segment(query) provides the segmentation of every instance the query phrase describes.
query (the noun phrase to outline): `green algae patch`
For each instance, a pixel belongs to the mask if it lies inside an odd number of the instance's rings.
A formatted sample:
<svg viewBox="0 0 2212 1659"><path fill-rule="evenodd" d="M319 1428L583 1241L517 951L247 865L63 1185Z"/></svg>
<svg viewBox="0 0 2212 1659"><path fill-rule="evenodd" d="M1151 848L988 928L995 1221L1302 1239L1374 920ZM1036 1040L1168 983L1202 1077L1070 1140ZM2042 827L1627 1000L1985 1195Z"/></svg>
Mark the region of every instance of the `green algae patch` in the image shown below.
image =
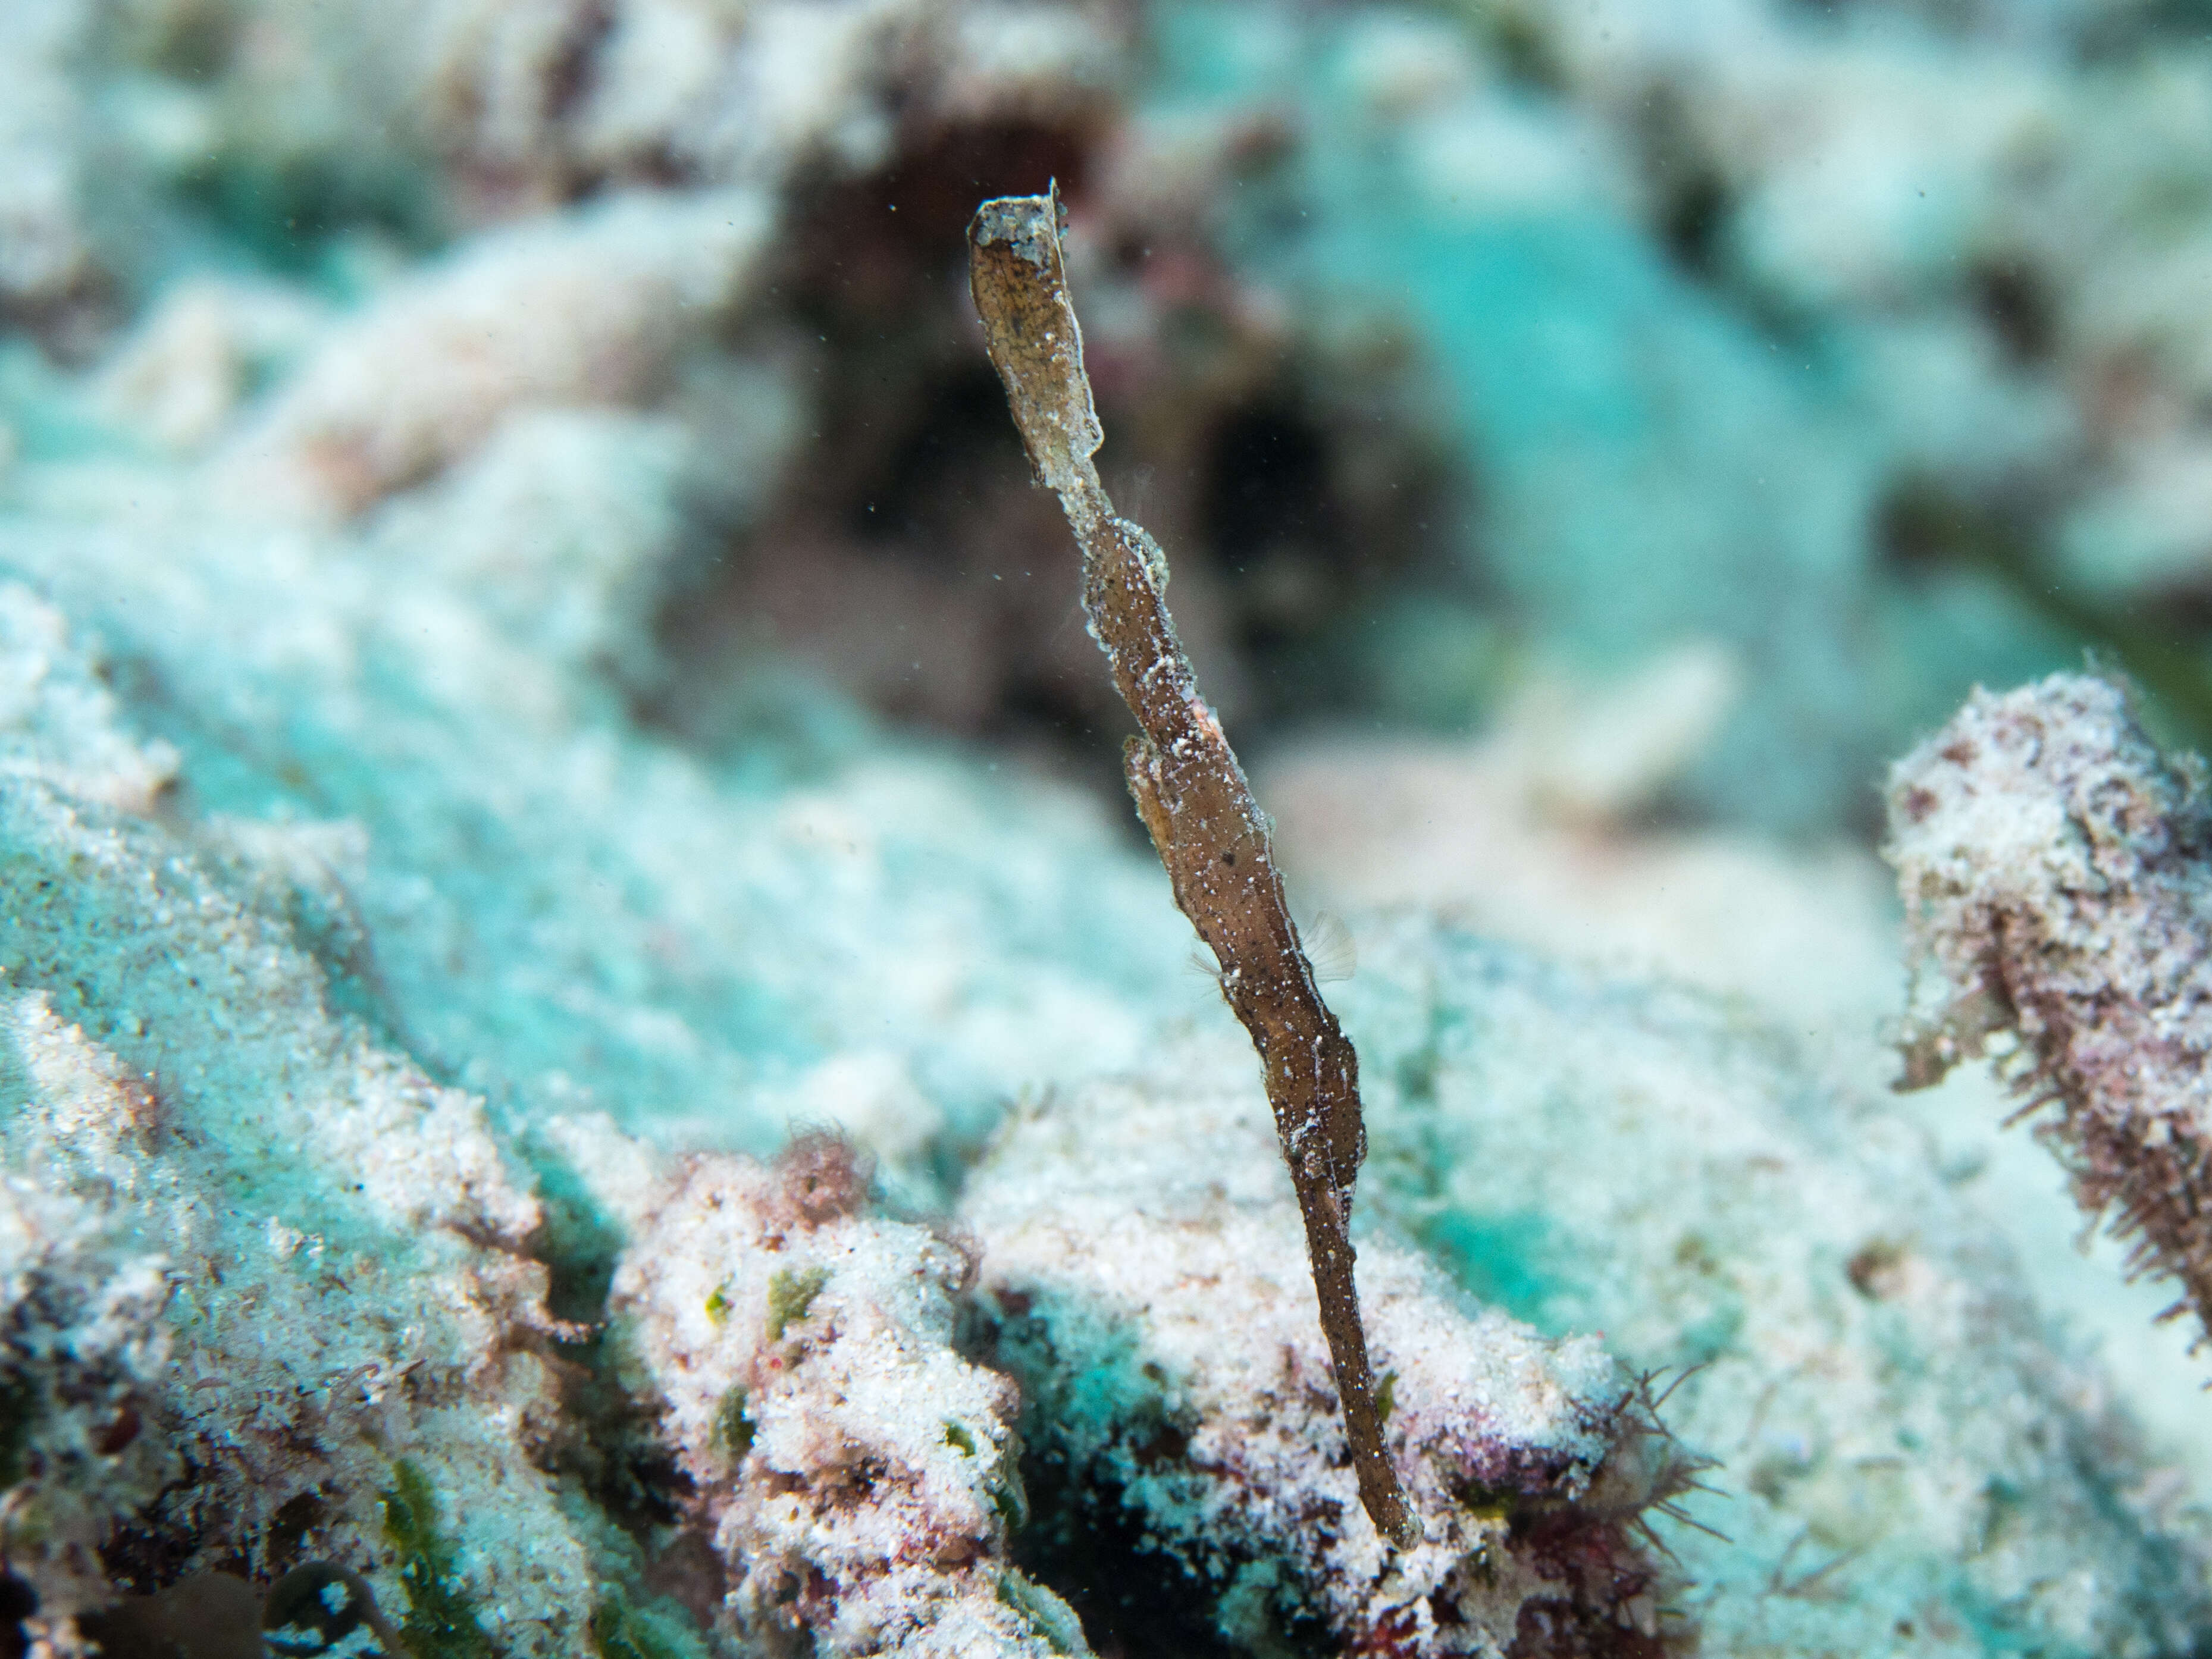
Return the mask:
<svg viewBox="0 0 2212 1659"><path fill-rule="evenodd" d="M719 1285L708 1296L704 1304L704 1310L710 1322L718 1327L726 1322L732 1306L726 1292L726 1286Z"/></svg>
<svg viewBox="0 0 2212 1659"><path fill-rule="evenodd" d="M599 1599L592 1615L589 1632L598 1659L702 1659L706 1650L696 1636L679 1628L670 1617L633 1604L620 1589L610 1588Z"/></svg>
<svg viewBox="0 0 2212 1659"><path fill-rule="evenodd" d="M438 1531L435 1493L419 1468L411 1460L401 1459L394 1466L392 1486L382 1493L385 1536L399 1550L398 1572L410 1604L401 1633L414 1659L498 1659L498 1650L480 1627L458 1570L453 1542Z"/></svg>
<svg viewBox="0 0 2212 1659"><path fill-rule="evenodd" d="M1379 1423L1386 1427L1395 1407L1395 1394L1398 1374L1394 1369L1384 1372L1379 1380L1376 1391L1376 1412Z"/></svg>
<svg viewBox="0 0 2212 1659"><path fill-rule="evenodd" d="M829 1269L817 1265L805 1269L780 1269L770 1279L769 1301L768 1334L769 1341L781 1341L789 1324L805 1320L816 1297L829 1280Z"/></svg>
<svg viewBox="0 0 2212 1659"><path fill-rule="evenodd" d="M1507 1488L1492 1489L1477 1481L1469 1481L1454 1493L1463 1510L1473 1518L1501 1525L1510 1524L1516 1512L1517 1495Z"/></svg>
<svg viewBox="0 0 2212 1659"><path fill-rule="evenodd" d="M748 1393L742 1386L731 1389L723 1397L716 1411L711 1432L713 1443L727 1455L732 1463L741 1461L751 1449L757 1427L747 1413Z"/></svg>
<svg viewBox="0 0 2212 1659"><path fill-rule="evenodd" d="M1028 1523L1030 1511L1025 1488L1016 1464L1009 1458L1001 1466L1000 1480L993 1485L988 1492L988 1501L1010 1534L1019 1533Z"/></svg>
<svg viewBox="0 0 2212 1659"><path fill-rule="evenodd" d="M39 1403L37 1394L28 1380L19 1377L0 1381L0 1489L13 1486L22 1478L27 1452Z"/></svg>
<svg viewBox="0 0 2212 1659"><path fill-rule="evenodd" d="M1015 1613L1054 1653L1072 1655L1087 1650L1079 1624L1070 1608L1056 1596L1016 1571L1008 1571L1000 1578L997 1593L999 1601Z"/></svg>
<svg viewBox="0 0 2212 1659"><path fill-rule="evenodd" d="M945 1425L944 1442L969 1457L977 1455L977 1446L974 1437L965 1426L956 1421L948 1420Z"/></svg>

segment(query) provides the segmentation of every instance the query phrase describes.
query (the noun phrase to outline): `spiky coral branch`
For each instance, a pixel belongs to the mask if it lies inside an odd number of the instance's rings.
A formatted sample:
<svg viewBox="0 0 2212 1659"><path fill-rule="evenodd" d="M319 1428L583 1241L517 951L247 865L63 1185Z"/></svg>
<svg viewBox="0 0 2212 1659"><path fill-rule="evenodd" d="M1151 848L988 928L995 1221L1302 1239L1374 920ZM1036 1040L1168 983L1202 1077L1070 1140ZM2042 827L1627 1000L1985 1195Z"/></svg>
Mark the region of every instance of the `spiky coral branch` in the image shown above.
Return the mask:
<svg viewBox="0 0 2212 1659"><path fill-rule="evenodd" d="M1115 515L1091 458L1103 441L1083 362L1080 331L1066 287L1055 195L992 199L981 206L969 228L971 288L990 352L1038 478L1056 493L1084 556L1084 602L1091 630L1142 732L1124 750L1128 784L1182 908L1218 960L1223 993L1255 1043L1304 1218L1316 1291L1364 1507L1382 1534L1409 1547L1420 1531L1384 1448L1357 1298L1348 1221L1354 1181L1365 1150L1354 1049L1321 998L1288 909L1263 816L1214 713L1201 697L1164 599L1166 557L1142 528Z"/></svg>
<svg viewBox="0 0 2212 1659"><path fill-rule="evenodd" d="M2097 678L2060 675L2000 696L1978 691L1949 725L1895 767L1889 786L1890 858L1899 870L1919 982L1903 1087L1930 1084L1998 1030L2019 1034L2012 1080L2030 1109L2057 1108L2044 1136L2067 1164L2077 1202L2134 1242L2130 1267L2177 1279L2184 1294L2167 1316L2194 1309L2205 1336L2212 1334L2212 812L2191 775L2165 758L2135 722L2121 690Z"/></svg>

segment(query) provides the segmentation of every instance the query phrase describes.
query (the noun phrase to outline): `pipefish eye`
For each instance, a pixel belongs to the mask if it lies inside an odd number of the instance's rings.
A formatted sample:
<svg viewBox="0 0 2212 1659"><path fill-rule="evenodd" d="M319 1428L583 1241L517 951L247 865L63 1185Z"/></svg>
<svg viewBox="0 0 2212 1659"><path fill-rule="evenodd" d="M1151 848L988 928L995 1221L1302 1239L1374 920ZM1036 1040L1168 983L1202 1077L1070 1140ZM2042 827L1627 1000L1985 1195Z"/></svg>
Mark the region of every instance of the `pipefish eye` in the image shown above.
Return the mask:
<svg viewBox="0 0 2212 1659"><path fill-rule="evenodd" d="M403 1659L377 1611L371 1589L358 1575L328 1563L313 1563L288 1572L273 1588L263 1607L263 1641L272 1659Z"/></svg>

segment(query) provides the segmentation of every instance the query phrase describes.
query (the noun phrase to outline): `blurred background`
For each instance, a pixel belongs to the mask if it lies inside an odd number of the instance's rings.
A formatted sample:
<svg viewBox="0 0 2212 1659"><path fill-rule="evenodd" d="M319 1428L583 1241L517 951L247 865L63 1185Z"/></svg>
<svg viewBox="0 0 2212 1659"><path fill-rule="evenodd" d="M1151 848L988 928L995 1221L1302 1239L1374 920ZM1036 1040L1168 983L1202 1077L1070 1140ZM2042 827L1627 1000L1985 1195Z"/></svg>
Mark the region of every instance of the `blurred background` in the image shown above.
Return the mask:
<svg viewBox="0 0 2212 1659"><path fill-rule="evenodd" d="M204 465L269 510L363 521L440 480L533 408L628 411L628 477L653 472L674 550L642 575L627 636L589 641L641 714L697 745L743 744L768 720L833 725L845 714L1007 746L1113 787L1119 712L1073 606L1073 556L1048 497L1032 489L964 296L962 228L979 198L1060 184L1115 495L1171 551L1175 606L1208 688L1249 756L1315 731L1459 735L1552 719L1616 732L1550 793L1568 815L1872 841L1881 768L1980 682L2003 686L2098 653L2138 681L2163 735L2202 743L2212 714L2212 9L2177 0L1493 0L1423 6L598 0L12 0L0 10L0 448L18 468L151 452ZM510 471L516 488L623 497L577 460Z"/></svg>

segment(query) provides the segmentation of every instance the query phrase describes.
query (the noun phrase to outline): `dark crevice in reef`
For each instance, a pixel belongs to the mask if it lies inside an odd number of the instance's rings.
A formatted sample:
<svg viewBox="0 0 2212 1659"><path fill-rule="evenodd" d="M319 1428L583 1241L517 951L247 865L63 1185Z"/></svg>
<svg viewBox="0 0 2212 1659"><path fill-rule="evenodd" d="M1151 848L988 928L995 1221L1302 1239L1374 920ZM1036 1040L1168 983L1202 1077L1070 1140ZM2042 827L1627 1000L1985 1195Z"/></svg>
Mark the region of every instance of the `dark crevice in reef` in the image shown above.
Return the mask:
<svg viewBox="0 0 2212 1659"><path fill-rule="evenodd" d="M548 1311L582 1334L552 1344L550 1357L559 1374L563 1425L544 1460L552 1472L572 1481L644 1549L666 1549L668 1529L683 1524L692 1490L659 1435L653 1413L638 1401L619 1376L618 1340L603 1322L623 1236L593 1202L572 1169L534 1141L520 1148L532 1166L544 1218L533 1242L534 1254L548 1266Z"/></svg>
<svg viewBox="0 0 2212 1659"><path fill-rule="evenodd" d="M25 1581L10 1574L0 1574L0 1659L22 1659L27 1652L27 1642L21 1631L21 1620L37 1613L39 1598Z"/></svg>
<svg viewBox="0 0 2212 1659"><path fill-rule="evenodd" d="M143 1512L145 1524L119 1526L100 1545L99 1554L105 1574L117 1588L136 1595L149 1595L184 1579L186 1566L200 1552L198 1528L184 1517L191 1511L190 1498L199 1477L188 1464L186 1475ZM252 1565L240 1559L214 1564L218 1570L245 1573Z"/></svg>
<svg viewBox="0 0 2212 1659"><path fill-rule="evenodd" d="M650 1554L674 1547L668 1531L686 1524L693 1489L659 1435L656 1417L624 1388L617 1372L620 1356L605 1332L596 1330L584 1340L559 1344L556 1356L562 1412L562 1428L544 1457L550 1471L574 1483L594 1504Z"/></svg>
<svg viewBox="0 0 2212 1659"><path fill-rule="evenodd" d="M1237 1584L1239 1568L1267 1565L1222 1552L1200 1571L1154 1540L1155 1522L1126 1494L1117 1471L1134 1468L1171 1479L1188 1455L1192 1425L1156 1400L1121 1417L1108 1430L1115 1453L1073 1462L1054 1424L1079 1415L1056 1395L1064 1385L1048 1326L1018 1300L1008 1305L1002 1292L966 1308L958 1344L965 1358L1007 1369L1024 1385L1023 1477L1030 1517L1010 1540L1014 1564L1071 1605L1102 1659L1403 1659L1414 1633L1410 1619L1338 1638L1302 1606L1295 1583ZM1677 1443L1660 1419L1668 1389L1647 1377L1614 1410L1607 1457L1577 1497L1471 1485L1454 1496L1467 1508L1504 1521L1509 1553L1543 1582L1522 1606L1510 1659L1676 1659L1697 1650L1696 1627L1674 1603L1688 1586L1650 1526L1660 1516L1698 1526L1679 1506L1713 1465ZM1458 1616L1448 1595L1434 1604L1445 1623ZM1261 1596L1273 1625L1255 1633Z"/></svg>
<svg viewBox="0 0 2212 1659"><path fill-rule="evenodd" d="M793 221L765 286L787 299L793 329L766 343L796 362L806 434L757 523L732 538L659 618L668 673L643 715L686 741L715 746L732 683L755 678L766 646L874 712L908 725L968 736L1036 735L1054 748L1054 726L1078 712L1054 687L1052 635L1073 602L1074 564L1048 498L1037 498L992 376L975 352L960 285L963 226L980 194L1060 180L1079 190L1097 134L1078 128L1029 122L996 122L908 132L894 161L862 179L803 180L793 191Z"/></svg>
<svg viewBox="0 0 2212 1659"><path fill-rule="evenodd" d="M559 1430L543 1454L543 1467L574 1489L620 1530L633 1559L602 1564L609 1575L592 1628L604 1659L661 1654L665 1649L632 1618L631 1608L651 1604L663 1617L679 1608L703 1644L727 1587L723 1563L697 1528L694 1488L659 1433L657 1413L624 1383L620 1337L605 1323L608 1296L624 1237L597 1205L565 1159L527 1139L520 1151L533 1169L544 1218L532 1245L548 1267L548 1311L583 1334L552 1343L547 1358L556 1371L562 1411Z"/></svg>
<svg viewBox="0 0 2212 1659"><path fill-rule="evenodd" d="M1574 1502L1471 1490L1467 1503L1506 1513L1510 1553L1534 1570L1546 1585L1523 1603L1510 1659L1676 1659L1696 1650L1694 1628L1669 1601L1685 1586L1648 1530L1648 1519L1688 1491L1708 1462L1685 1453L1658 1423L1644 1392L1625 1407L1613 1453L1587 1492ZM1102 1659L1336 1659L1350 1651L1386 1659L1412 1632L1379 1626L1347 1650L1314 1617L1296 1616L1249 1645L1224 1636L1214 1615L1231 1587L1228 1571L1217 1578L1194 1572L1172 1553L1149 1545L1150 1522L1095 1470L1074 1471L1043 1437L1025 1449L1020 1469L1032 1506L1030 1522L1012 1540L1015 1565L1069 1602ZM1183 1450L1173 1424L1162 1421L1139 1448L1139 1459L1172 1460Z"/></svg>
<svg viewBox="0 0 2212 1659"><path fill-rule="evenodd" d="M1976 309L1998 342L2009 364L2028 369L2054 362L2060 342L2057 300L2039 271L2026 259L1995 256L1974 266L1969 277Z"/></svg>
<svg viewBox="0 0 2212 1659"><path fill-rule="evenodd" d="M799 444L755 521L713 538L658 620L667 672L638 713L683 741L714 750L731 728L732 688L781 657L901 725L997 743L1121 795L1115 776L1095 763L1129 726L1082 629L1076 555L1049 494L1035 487L996 381L979 360L960 268L962 229L980 198L1059 184L1062 197L1115 246L1117 205L1087 195L1099 135L1078 120L1056 125L1015 120L908 132L894 161L860 179L801 182L767 288L787 298L790 329L744 338L788 363L806 407ZM1407 584L1468 598L1450 534L1450 467L1419 394L1419 351L1403 337L1341 328L1324 341L1283 335L1243 303L1241 279L1206 246L1161 244L1110 257L1088 279L1123 313L1158 313L1144 333L1168 348L1138 349L1100 330L1114 368L1099 387L1116 439L1103 457L1120 500L1159 536L1176 568L1177 614L1228 718L1260 740L1274 724L1364 709L1376 701L1370 618ZM1170 265L1193 275L1171 291L1147 274Z"/></svg>
<svg viewBox="0 0 2212 1659"><path fill-rule="evenodd" d="M1196 1574L1173 1553L1150 1542L1152 1528L1144 1512L1091 1459L1076 1467L1053 1426L1068 1409L1055 1395L1070 1380L1057 1375L1049 1328L1019 1297L963 1297L954 1342L963 1358L1012 1375L1024 1389L1019 1474L1027 1510L1023 1523L1010 1530L1009 1550L1014 1565L1060 1597L1076 1613L1097 1659L1249 1659L1253 1651L1229 1639L1216 1623L1215 1611L1227 1583ZM1135 1441L1138 1464L1152 1468L1186 1455L1188 1429L1155 1401L1115 1428L1116 1439ZM1264 1651L1264 1659L1334 1659L1338 1650L1317 1621L1283 1632Z"/></svg>
<svg viewBox="0 0 2212 1659"><path fill-rule="evenodd" d="M1717 283L1723 275L1726 231L1735 199L1719 163L1701 140L1682 88L1662 79L1650 87L1634 118L1633 135L1649 203L1648 215L1661 245L1684 273L1702 283Z"/></svg>
<svg viewBox="0 0 2212 1659"><path fill-rule="evenodd" d="M1125 1504L1119 1492L1069 1471L1064 1458L1050 1449L1025 1449L1020 1471L1033 1507L1031 1522L1012 1541L1016 1565L1058 1595L1076 1612L1098 1659L1247 1659L1252 1650L1229 1641L1217 1627L1212 1611L1225 1586L1196 1575L1169 1553L1145 1547L1149 1525L1141 1512ZM1333 1659L1338 1650L1316 1621L1286 1631L1266 1650L1267 1659Z"/></svg>
<svg viewBox="0 0 2212 1659"><path fill-rule="evenodd" d="M1322 428L1292 404L1262 401L1232 409L1217 422L1201 471L1199 542L1237 596L1237 641L1256 660L1311 639L1329 626L1363 573L1359 550L1350 538L1342 505L1330 483L1331 446Z"/></svg>

